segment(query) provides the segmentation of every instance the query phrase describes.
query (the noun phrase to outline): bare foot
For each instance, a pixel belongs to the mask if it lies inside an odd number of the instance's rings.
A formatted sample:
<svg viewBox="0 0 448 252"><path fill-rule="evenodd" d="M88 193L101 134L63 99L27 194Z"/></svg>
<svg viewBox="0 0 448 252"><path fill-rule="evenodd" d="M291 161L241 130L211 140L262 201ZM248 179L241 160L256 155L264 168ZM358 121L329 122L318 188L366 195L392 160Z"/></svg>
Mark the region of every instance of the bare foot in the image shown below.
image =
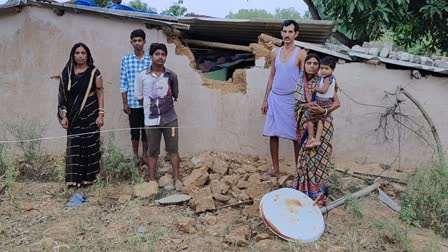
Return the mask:
<svg viewBox="0 0 448 252"><path fill-rule="evenodd" d="M307 149L312 148L312 144L314 143L316 139L314 138L310 138L312 139L308 139L306 143L307 143L305 147Z"/></svg>
<svg viewBox="0 0 448 252"><path fill-rule="evenodd" d="M261 179L264 180L270 180L272 178L277 178L281 175L279 173L275 173L272 169L271 171L267 172L263 174L262 173Z"/></svg>
<svg viewBox="0 0 448 252"><path fill-rule="evenodd" d="M141 165L145 164L148 165L149 160L148 156L142 156L141 159Z"/></svg>
<svg viewBox="0 0 448 252"><path fill-rule="evenodd" d="M176 191L181 192L183 189L183 185L182 181L178 179L178 180L175 181L175 183Z"/></svg>

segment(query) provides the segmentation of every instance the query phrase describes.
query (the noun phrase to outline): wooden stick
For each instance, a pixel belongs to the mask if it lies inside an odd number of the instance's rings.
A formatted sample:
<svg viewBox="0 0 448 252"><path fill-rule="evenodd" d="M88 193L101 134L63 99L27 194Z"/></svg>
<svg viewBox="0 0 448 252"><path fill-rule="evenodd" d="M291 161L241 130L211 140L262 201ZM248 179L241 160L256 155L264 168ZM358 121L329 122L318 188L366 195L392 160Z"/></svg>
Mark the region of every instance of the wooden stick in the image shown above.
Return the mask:
<svg viewBox="0 0 448 252"><path fill-rule="evenodd" d="M276 45L279 46L283 45L282 44L282 40L271 36L263 33L259 35L259 39L260 39L267 42L271 42Z"/></svg>
<svg viewBox="0 0 448 252"><path fill-rule="evenodd" d="M354 174L349 170L344 170L336 168L334 168L336 171L341 173L350 175L351 176L365 181L369 183L369 184L373 181L370 181L370 180L363 177L359 175Z"/></svg>
<svg viewBox="0 0 448 252"><path fill-rule="evenodd" d="M361 172L346 170L341 169L337 168L333 168L337 171L343 173L348 174L354 177L362 179L360 176L366 176L378 178L380 178L393 182L406 185L406 182L401 181L401 179L394 177L387 176ZM356 175L361 175L359 176Z"/></svg>
<svg viewBox="0 0 448 252"><path fill-rule="evenodd" d="M366 195L377 189L378 189L380 184L377 182L365 188L350 195L346 196L343 197L333 202L327 206L325 207L320 207L322 214L326 213L339 206L344 204L348 199L358 198Z"/></svg>
<svg viewBox="0 0 448 252"><path fill-rule="evenodd" d="M395 211L400 212L401 208L399 204L398 204L392 199L384 192L380 189L378 188L379 195L378 196L379 199L388 206Z"/></svg>
<svg viewBox="0 0 448 252"><path fill-rule="evenodd" d="M253 202L253 200L246 200L248 201L244 201L236 203L226 205L218 207L217 207L215 211L226 208L238 206L249 204L252 204Z"/></svg>
<svg viewBox="0 0 448 252"><path fill-rule="evenodd" d="M231 44L217 42L203 41L199 40L185 39L184 42L191 45L204 46L208 47L225 49L242 51L251 52L253 52L252 51L249 46L246 46Z"/></svg>
<svg viewBox="0 0 448 252"><path fill-rule="evenodd" d="M420 103L409 93L403 88L400 88L401 93L402 93L414 103L420 111L428 123L431 129L431 131L435 140L436 144L437 151L438 153L439 159L441 162L444 158L443 153L443 149L440 138L434 123L429 115Z"/></svg>

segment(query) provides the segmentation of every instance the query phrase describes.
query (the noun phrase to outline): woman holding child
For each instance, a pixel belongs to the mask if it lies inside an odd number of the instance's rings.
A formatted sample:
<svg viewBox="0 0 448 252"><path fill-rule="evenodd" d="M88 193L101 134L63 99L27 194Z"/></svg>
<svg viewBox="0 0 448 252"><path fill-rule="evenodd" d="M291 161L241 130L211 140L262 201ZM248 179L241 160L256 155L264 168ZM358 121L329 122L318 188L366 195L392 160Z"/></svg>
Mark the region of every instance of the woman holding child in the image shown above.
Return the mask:
<svg viewBox="0 0 448 252"><path fill-rule="evenodd" d="M332 153L332 139L334 130L331 112L339 108L340 104L337 94L337 87L334 81L333 85L328 84L327 78L323 78L318 72L321 67L321 62L318 55L311 53L305 59L304 73L299 79L295 95L296 106L295 107L298 125L297 128L297 136L299 144L299 157L297 171L298 175L293 183L293 188L297 189L306 194L321 206L325 205L329 183L329 170L331 166L330 160ZM328 92L330 92L333 87L332 99L324 101L317 101L318 97L317 93L328 99ZM320 125L322 127L316 138L313 135L315 127ZM327 73L322 74L327 75Z"/></svg>

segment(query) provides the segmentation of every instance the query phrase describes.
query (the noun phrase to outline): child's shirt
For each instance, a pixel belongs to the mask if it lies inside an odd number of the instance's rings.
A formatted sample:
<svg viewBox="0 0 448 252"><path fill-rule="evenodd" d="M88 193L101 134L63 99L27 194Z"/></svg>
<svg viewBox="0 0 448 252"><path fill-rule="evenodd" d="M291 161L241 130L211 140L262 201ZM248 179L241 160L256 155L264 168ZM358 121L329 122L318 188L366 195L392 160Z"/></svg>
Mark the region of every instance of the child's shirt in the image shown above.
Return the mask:
<svg viewBox="0 0 448 252"><path fill-rule="evenodd" d="M323 94L316 92L316 96L319 98L329 99L333 98L335 89L335 85L336 81L335 77L332 75L327 76L320 79L322 80L318 83L318 85L319 88L323 88L325 80L328 79L330 80L330 85L326 93Z"/></svg>

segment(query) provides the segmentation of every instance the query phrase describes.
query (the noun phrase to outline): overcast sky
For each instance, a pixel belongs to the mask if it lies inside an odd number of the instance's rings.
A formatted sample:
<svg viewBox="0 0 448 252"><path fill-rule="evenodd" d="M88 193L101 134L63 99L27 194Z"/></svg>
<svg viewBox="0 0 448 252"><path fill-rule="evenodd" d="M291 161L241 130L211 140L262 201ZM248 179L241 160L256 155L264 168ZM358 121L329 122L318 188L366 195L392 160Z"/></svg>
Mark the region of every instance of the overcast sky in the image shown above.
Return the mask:
<svg viewBox="0 0 448 252"><path fill-rule="evenodd" d="M303 15L307 8L306 4L301 0L184 0L184 6L187 7L188 11L193 13L217 17L224 17L232 11L234 13L241 9L264 9L274 14L276 8L286 8L293 7ZM147 3L148 6L155 7L159 13L178 1L173 0L142 0L142 2ZM0 0L0 4L6 2L6 0ZM123 0L124 4L131 0ZM58 2L64 2L63 0Z"/></svg>

